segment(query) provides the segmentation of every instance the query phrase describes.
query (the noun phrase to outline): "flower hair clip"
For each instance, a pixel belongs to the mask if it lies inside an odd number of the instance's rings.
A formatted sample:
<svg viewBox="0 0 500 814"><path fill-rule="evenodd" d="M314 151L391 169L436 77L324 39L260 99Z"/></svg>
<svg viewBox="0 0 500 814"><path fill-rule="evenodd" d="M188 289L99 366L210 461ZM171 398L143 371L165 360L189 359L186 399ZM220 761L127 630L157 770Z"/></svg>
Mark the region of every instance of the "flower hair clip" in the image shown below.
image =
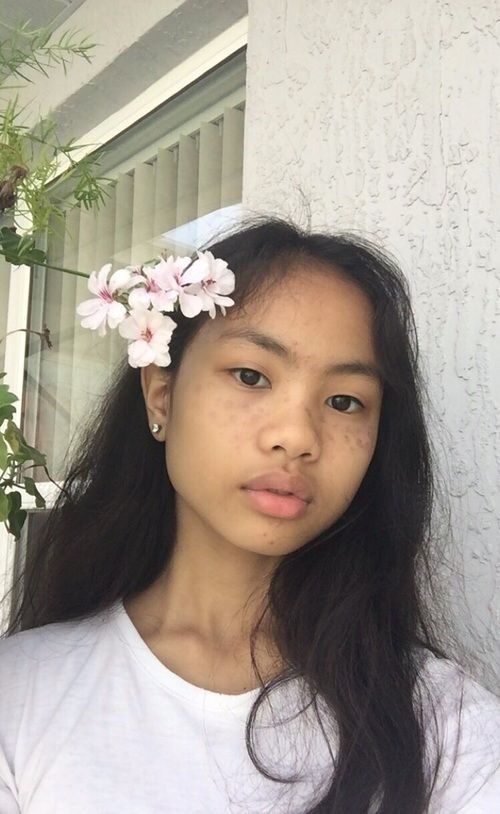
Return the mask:
<svg viewBox="0 0 500 814"><path fill-rule="evenodd" d="M88 278L88 287L94 297L80 303L76 310L81 319L82 327L97 330L100 336L106 335L106 327L113 329L117 328L121 336L128 340L128 362L134 368L147 366L152 363L166 367L170 364L169 344L177 323L165 314L179 309L185 317L193 318L206 310L214 320L218 304L224 317L227 307L235 304L228 295L235 289L235 278L226 261L214 257L210 251L197 252L197 258L169 256L153 266L139 266L122 268L112 272L112 266L109 262L97 272L93 271Z"/></svg>

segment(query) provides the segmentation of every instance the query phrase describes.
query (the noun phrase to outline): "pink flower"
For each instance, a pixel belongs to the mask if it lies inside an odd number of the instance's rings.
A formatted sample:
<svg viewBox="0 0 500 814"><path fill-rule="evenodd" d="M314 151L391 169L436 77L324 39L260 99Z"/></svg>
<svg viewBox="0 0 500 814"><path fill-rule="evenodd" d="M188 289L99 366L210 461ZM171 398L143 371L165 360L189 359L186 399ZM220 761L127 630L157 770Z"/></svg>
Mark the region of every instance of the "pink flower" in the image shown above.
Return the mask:
<svg viewBox="0 0 500 814"><path fill-rule="evenodd" d="M147 309L151 306L158 311L173 311L175 303L178 297L178 292L175 288L168 290L162 287L161 280L158 279L157 265L154 268L144 267L139 271L141 281L145 285L138 285L130 292L129 299L130 309L143 308Z"/></svg>
<svg viewBox="0 0 500 814"><path fill-rule="evenodd" d="M129 315L118 326L119 333L125 338L131 341L128 347L129 364L134 368L147 366L152 363L162 366L168 366L171 360L169 352L169 345L176 323L169 317L162 314L155 310L146 310L142 308L132 309Z"/></svg>
<svg viewBox="0 0 500 814"><path fill-rule="evenodd" d="M199 285L191 285L191 283L198 281L192 279L191 267L186 270L187 266L191 265L191 258L187 257L178 257L174 260L173 256L169 256L166 260L161 260L159 264L155 267L157 284L164 290L176 292L178 297L180 310L187 317L195 317L201 312L203 304L198 295Z"/></svg>
<svg viewBox="0 0 500 814"><path fill-rule="evenodd" d="M208 311L211 318L215 318L216 314L215 305L219 305L224 316L226 311L224 306L234 305L234 301L225 295L231 293L235 287L235 275L228 267L227 262L221 259L216 259L209 250L202 253L197 252L198 257L184 275L183 279L194 283L198 283L197 296L201 302L203 311Z"/></svg>
<svg viewBox="0 0 500 814"><path fill-rule="evenodd" d="M104 336L106 332L106 322L111 329L118 326L126 316L127 311L124 305L117 301L117 298L131 287L137 284L137 280L132 278L131 270L123 268L112 273L108 281L108 276L112 266L108 263L102 267L97 274L94 270L90 275L88 281L88 288L96 297L82 302L77 307L77 313L82 316L81 325L86 328L97 330L100 336Z"/></svg>

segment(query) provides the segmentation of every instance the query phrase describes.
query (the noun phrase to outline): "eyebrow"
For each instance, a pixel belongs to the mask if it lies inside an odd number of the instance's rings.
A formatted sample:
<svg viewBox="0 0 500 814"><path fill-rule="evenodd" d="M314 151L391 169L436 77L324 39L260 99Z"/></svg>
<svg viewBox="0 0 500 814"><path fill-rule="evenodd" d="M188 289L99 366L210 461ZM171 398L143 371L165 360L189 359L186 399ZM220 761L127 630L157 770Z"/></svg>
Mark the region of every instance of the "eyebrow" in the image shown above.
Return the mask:
<svg viewBox="0 0 500 814"><path fill-rule="evenodd" d="M260 332L250 329L242 328L240 329L229 329L223 332L218 338L223 340L240 339L247 341L284 359L290 363L296 362L296 355L287 347L274 338ZM330 364L323 369L325 374L336 374L361 375L382 382L383 378L381 372L377 366L369 362L365 362L356 360Z"/></svg>

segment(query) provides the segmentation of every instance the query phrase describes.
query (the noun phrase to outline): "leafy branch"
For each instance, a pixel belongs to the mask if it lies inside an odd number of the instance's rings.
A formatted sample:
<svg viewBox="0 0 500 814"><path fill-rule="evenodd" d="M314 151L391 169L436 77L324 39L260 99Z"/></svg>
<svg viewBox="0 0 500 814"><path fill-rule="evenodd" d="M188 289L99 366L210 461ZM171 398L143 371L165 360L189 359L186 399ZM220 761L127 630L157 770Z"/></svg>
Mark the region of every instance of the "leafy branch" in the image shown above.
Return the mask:
<svg viewBox="0 0 500 814"><path fill-rule="evenodd" d="M82 149L91 145L77 144L76 138L64 143L58 138L56 122L49 116L42 117L33 125L28 123L29 105L21 105L18 96L5 99L0 110L0 213L7 213L11 218L15 231L21 231L21 226L27 220L30 224L29 232L32 238L45 233L53 220L62 222L66 209L82 205L86 210L99 209L109 194L107 187L109 179L99 173L99 164L102 153L94 149L79 159ZM77 56L91 62L91 52L96 46L86 37L79 39L79 31L66 31L54 42L50 28L30 29L29 21L12 27L0 23L0 27L10 32L8 38L0 41L0 94L13 88L6 85L6 80L13 75L29 83L33 81L30 75L33 71L48 76L48 69L60 64L65 73L70 62ZM57 200L55 192L62 185L65 190L64 206Z"/></svg>
<svg viewBox="0 0 500 814"><path fill-rule="evenodd" d="M50 42L53 33L49 27L43 27L36 29L30 29L30 21L24 21L14 28L2 22L1 27L9 32L9 36L0 42L0 85L4 84L6 78L10 76L16 76L28 82L33 81L23 73L28 69L48 76L47 70L57 64L61 65L65 74L72 58L79 57L91 62L91 52L96 46L89 42L88 37L78 40L79 31L65 31L57 42Z"/></svg>

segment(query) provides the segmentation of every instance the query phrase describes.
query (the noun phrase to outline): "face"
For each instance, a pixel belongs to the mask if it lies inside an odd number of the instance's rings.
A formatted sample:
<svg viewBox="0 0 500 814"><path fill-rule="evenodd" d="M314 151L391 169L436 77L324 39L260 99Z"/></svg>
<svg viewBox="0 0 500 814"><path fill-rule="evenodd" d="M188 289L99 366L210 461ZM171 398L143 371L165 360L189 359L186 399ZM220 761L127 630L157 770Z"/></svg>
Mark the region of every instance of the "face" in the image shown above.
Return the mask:
<svg viewBox="0 0 500 814"><path fill-rule="evenodd" d="M162 425L168 475L176 492L178 535L215 548L236 547L261 555L280 557L301 547L336 521L350 504L366 472L375 449L382 396L372 336L372 308L367 298L355 285L318 267L301 265L290 278L278 284L266 303L247 307L246 312L208 320L185 353L173 391L169 391L164 372L152 366L142 374L149 419ZM273 470L306 478L312 499L299 517L272 517L255 506L243 484ZM252 331L271 338L288 350L277 353L243 337L227 337L226 332Z"/></svg>

